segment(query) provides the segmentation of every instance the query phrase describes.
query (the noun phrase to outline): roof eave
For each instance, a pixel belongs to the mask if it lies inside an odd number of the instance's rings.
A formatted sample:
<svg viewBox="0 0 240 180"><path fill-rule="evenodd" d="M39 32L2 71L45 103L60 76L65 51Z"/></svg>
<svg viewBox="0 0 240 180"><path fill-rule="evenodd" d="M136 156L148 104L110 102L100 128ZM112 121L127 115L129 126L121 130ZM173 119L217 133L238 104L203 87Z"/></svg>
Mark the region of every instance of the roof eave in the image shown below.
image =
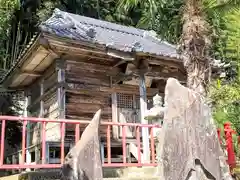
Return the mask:
<svg viewBox="0 0 240 180"><path fill-rule="evenodd" d="M113 48L109 45L110 46L103 45L101 44L91 43L87 41L81 41L63 37L58 36L44 32L43 33L43 37L48 40L49 40L50 44L52 43L57 45L59 42L63 42L68 44L71 45L79 45L83 47L90 48L97 53L99 53L100 52L105 54L106 55L110 55L112 54L108 52L113 52L111 51L117 52L117 51L123 55L124 54L128 57L132 56L133 57L139 57L148 56L155 57L167 60L172 61L179 63L182 63L182 59L184 59L180 57L182 56L174 57L162 54L160 55L154 54L138 51L127 52L118 50ZM69 45L68 47L70 47Z"/></svg>
<svg viewBox="0 0 240 180"><path fill-rule="evenodd" d="M21 67L21 66L31 54L31 53L35 51L40 44L40 42L41 34L38 34L35 38L24 50L19 56L16 60L14 65L8 71L4 77L3 77L1 82L0 83L1 84L5 87L8 87L10 83L11 84L13 76L19 73L19 67Z"/></svg>

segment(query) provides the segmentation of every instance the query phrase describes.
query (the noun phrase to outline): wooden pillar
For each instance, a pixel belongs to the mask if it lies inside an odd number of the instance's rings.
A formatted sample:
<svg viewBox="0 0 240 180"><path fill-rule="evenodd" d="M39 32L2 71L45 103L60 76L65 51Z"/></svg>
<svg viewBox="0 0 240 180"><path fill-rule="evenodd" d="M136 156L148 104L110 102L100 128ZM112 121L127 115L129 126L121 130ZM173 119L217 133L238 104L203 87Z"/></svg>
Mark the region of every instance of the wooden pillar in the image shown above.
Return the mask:
<svg viewBox="0 0 240 180"><path fill-rule="evenodd" d="M147 108L147 101L146 90L145 77L143 73L141 73L139 77L140 77L139 92L140 90L140 107L141 123L144 124L148 124L148 121L144 119ZM143 161L146 163L150 162L150 155L149 138L149 132L148 128L144 127L142 129L143 148Z"/></svg>
<svg viewBox="0 0 240 180"><path fill-rule="evenodd" d="M26 145L26 163L29 164L31 163L31 154L29 150L29 148L31 144L30 140L31 132L31 122L28 121L27 124L27 130ZM30 92L25 92L25 98L24 113L23 112L24 117L28 117L29 113L28 111L28 107L30 104L31 97L29 93ZM26 169L29 170L31 169Z"/></svg>
<svg viewBox="0 0 240 180"><path fill-rule="evenodd" d="M118 93L114 92L111 97L112 97L112 122L114 123L118 123L118 115L117 100L117 94ZM113 136L116 140L117 138L118 140L119 136L118 130L119 130L118 126L114 126L112 127L113 131Z"/></svg>
<svg viewBox="0 0 240 180"><path fill-rule="evenodd" d="M65 91L63 85L65 81L65 61L62 59L56 59L56 64L57 76L58 84L57 97L59 112L59 117L60 119L64 119L65 117Z"/></svg>
<svg viewBox="0 0 240 180"><path fill-rule="evenodd" d="M64 87L65 79L65 62L64 60L59 58L60 59L56 59L56 63L57 79L58 83L57 96L57 102L58 106L59 114L58 118L61 119L65 119L65 91ZM63 132L61 126L59 126L60 138L60 142L62 141L61 137L62 135L65 139L66 131L66 125L64 125L63 130ZM61 147L61 155L65 153L64 150L65 149ZM47 155L49 155L49 152L47 152ZM61 158L62 160L62 157Z"/></svg>
<svg viewBox="0 0 240 180"><path fill-rule="evenodd" d="M118 93L114 92L111 94L112 108L112 122L114 123L118 123L118 114L117 99L117 94ZM118 139L119 137L119 132L118 134L119 126L114 126L112 127L113 133L113 138ZM112 77L110 77L110 81L111 87L112 89Z"/></svg>
<svg viewBox="0 0 240 180"><path fill-rule="evenodd" d="M40 155L39 142L42 142L40 138L39 140L38 138L37 143L34 148L35 158L35 163L41 162L40 161L41 159ZM40 104L40 109L39 116L40 118L44 118L44 103L43 99L41 99ZM42 97L44 94L44 79L41 79L39 84L40 86L40 96ZM37 123L38 129L39 132L37 133L41 134L42 130L41 132L42 127L42 123L37 122L39 123ZM41 136L40 137L41 139Z"/></svg>
<svg viewBox="0 0 240 180"><path fill-rule="evenodd" d="M41 99L40 104L40 110L39 117L43 118L44 116L44 103L43 99ZM44 94L44 80L43 78L40 82L40 96L42 97Z"/></svg>

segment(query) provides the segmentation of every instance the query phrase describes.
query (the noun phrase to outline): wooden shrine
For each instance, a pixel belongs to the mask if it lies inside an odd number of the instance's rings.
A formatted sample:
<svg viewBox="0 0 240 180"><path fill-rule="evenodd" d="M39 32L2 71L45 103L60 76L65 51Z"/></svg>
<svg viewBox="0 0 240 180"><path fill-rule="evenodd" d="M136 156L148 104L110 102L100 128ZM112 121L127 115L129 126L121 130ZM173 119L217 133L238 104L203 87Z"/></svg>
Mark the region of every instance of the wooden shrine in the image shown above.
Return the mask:
<svg viewBox="0 0 240 180"><path fill-rule="evenodd" d="M30 116L54 119L62 118L80 120L91 120L94 114L98 109L102 108L102 121L117 122L124 122L141 123L141 108L152 108L152 97L157 93L163 96L166 80L169 76L176 78L183 83L186 81L186 75L181 59L178 54L175 47L157 38L153 32L132 28L68 13L58 10L56 10L51 18L45 22L40 26L41 32L29 45L18 58L17 63L5 77L3 85L11 89L24 90L26 99L25 104L25 115ZM57 158L60 136L60 124L48 123L47 126L48 158L49 162ZM36 123L28 126L28 135L29 133L28 145L33 147L30 153L31 161L37 161L39 150L38 143L41 142L40 125ZM111 134L111 138L115 143L116 151L120 146L117 140L121 139L121 128L113 127ZM66 126L65 139L70 145L65 149L69 149L74 138L74 127ZM106 126L100 126L100 133L103 149L106 141ZM129 128L126 135L130 139L135 139L134 129ZM140 103L140 98L146 103L148 107ZM81 133L85 126L81 125Z"/></svg>

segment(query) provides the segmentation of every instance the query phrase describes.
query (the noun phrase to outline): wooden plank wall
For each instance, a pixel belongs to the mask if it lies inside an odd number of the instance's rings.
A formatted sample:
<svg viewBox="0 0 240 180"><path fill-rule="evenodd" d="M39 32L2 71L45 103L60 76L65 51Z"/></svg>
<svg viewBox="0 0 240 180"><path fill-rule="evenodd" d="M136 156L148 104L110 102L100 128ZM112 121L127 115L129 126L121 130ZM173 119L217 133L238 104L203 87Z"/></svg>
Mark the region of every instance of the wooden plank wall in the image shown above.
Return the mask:
<svg viewBox="0 0 240 180"><path fill-rule="evenodd" d="M111 100L111 93L102 93L98 91L99 87L110 87L110 77L107 76L106 73L111 66L107 66L82 62L78 62L71 60L66 60L66 72L65 70L66 77L66 82L69 88L66 92L66 119L87 120L91 120L96 111L101 108L102 110L102 121L111 121L112 117ZM101 135L106 136L106 128L104 125L100 130ZM82 132L85 126L81 125L80 133ZM88 90L85 91L81 90L84 88Z"/></svg>
<svg viewBox="0 0 240 180"><path fill-rule="evenodd" d="M30 96L29 100L28 109L28 116L33 117L39 117L40 109L40 101L38 101L38 99L40 96L40 85L37 81L35 82L34 82L28 90L30 92L26 93ZM40 131L38 127L38 123L36 123L30 122L28 128L29 126L30 134L30 146L36 144L40 141L40 139L39 135Z"/></svg>
<svg viewBox="0 0 240 180"><path fill-rule="evenodd" d="M54 64L48 70L45 75L43 84L44 90L44 94L46 94L47 95L43 98L44 108L44 118L49 118L53 119L58 118L59 115L57 107L57 87L56 89L57 81L57 75Z"/></svg>
<svg viewBox="0 0 240 180"><path fill-rule="evenodd" d="M120 93L132 95L139 95L139 87L136 85L128 85L124 84L120 85L111 85L111 79L115 79L117 78L117 74L120 72L120 68L113 68L109 65L105 65L95 64L89 60L91 62L83 62L71 60L67 60L65 73L66 77L66 81L68 88L66 91L66 119L87 120L91 120L94 114L98 109L102 108L102 121L112 121L117 122L116 118L118 118L119 114L114 112L112 108L113 107L117 108L117 104L112 104L112 97L114 97L114 93ZM100 132L102 137L106 137L107 127L102 125ZM152 94L158 90L153 88L148 88L146 92ZM83 131L85 126L81 124L81 132ZM70 127L72 128L72 133L74 133L74 127ZM115 127L114 130L117 134L118 133ZM111 78L110 78L109 74L111 74ZM116 119L112 119L113 116ZM112 113L114 114L112 117Z"/></svg>
<svg viewBox="0 0 240 180"><path fill-rule="evenodd" d="M34 117L42 117L52 119L56 119L60 116L59 115L57 100L57 75L55 66L54 62L44 73L42 77L38 79L34 82L35 86L30 86L30 91L34 92L31 96L31 102L30 107L32 106L33 107L29 109L34 109ZM46 141L59 141L60 139L60 124L58 123L47 123L46 128ZM32 123L33 128L31 128L33 131L31 136L32 136L31 140L32 144L37 144L42 141L41 140L41 123ZM41 85L42 83L43 90L41 93Z"/></svg>
<svg viewBox="0 0 240 180"><path fill-rule="evenodd" d="M36 83L43 83L43 92L36 97L33 103L38 107L40 114L41 103L43 109L41 117L53 119L59 118L59 108L57 90L59 86L64 86L66 98L65 103L65 119L86 120L91 120L96 111L101 108L102 110L102 121L116 122L119 115L119 113L115 113L114 108L117 109L117 102L112 105L112 98L115 93L122 93L137 96L139 93L139 87L134 85L128 85L124 84L120 85L112 85L110 80L116 78L118 74L121 70L118 68L112 68L112 64L100 64L90 60L85 62L73 60L64 60L65 78L65 82L62 84L58 84L58 75L56 67L56 63L54 63L45 71L41 80L36 81ZM60 123L47 123L47 131L46 133L48 141L60 141ZM70 133L73 139L75 127L66 125L66 136ZM106 126L101 126L100 130L101 136L106 138L107 128ZM153 88L147 88L147 93L152 95L157 90ZM40 139L41 134L40 131L35 130L35 139ZM86 125L81 125L80 133L82 133ZM40 129L41 125L36 126ZM39 85L37 89L41 89ZM112 78L110 78L109 74L110 73ZM114 116L111 116L113 112Z"/></svg>
<svg viewBox="0 0 240 180"><path fill-rule="evenodd" d="M43 115L44 118L54 119L58 119L59 117L59 113L57 97L57 78L56 63L53 63L48 69L45 74L44 77L43 88L44 86L44 94L46 94L46 95L43 99L44 114ZM60 124L58 123L47 123L46 128L46 133L47 141L60 141Z"/></svg>

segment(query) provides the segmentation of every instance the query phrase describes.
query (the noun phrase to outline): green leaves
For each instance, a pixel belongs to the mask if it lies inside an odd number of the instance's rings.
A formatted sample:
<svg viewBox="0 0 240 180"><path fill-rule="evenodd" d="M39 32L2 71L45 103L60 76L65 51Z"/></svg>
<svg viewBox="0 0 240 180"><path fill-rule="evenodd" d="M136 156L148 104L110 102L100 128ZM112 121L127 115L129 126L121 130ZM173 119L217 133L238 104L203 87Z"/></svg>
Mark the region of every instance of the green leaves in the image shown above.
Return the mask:
<svg viewBox="0 0 240 180"><path fill-rule="evenodd" d="M180 11L183 3L181 0L148 0L144 1L134 0L118 0L117 11L120 14L124 15L128 17L129 16L135 19L138 19L135 25L139 28L145 29L152 30L156 31L159 36L163 39L168 41L172 43L177 43L181 34L182 28L182 24ZM134 13L134 17L130 15ZM138 17L135 16L137 13Z"/></svg>
<svg viewBox="0 0 240 180"><path fill-rule="evenodd" d="M0 0L0 64L1 68L5 69L4 65L6 60L8 56L6 53L6 45L4 44L10 37L11 24L11 20L14 15L15 11L19 9L20 5L19 4L19 0Z"/></svg>
<svg viewBox="0 0 240 180"><path fill-rule="evenodd" d="M0 34L2 35L6 35L3 37L1 36L1 38L7 38L6 37L9 30L10 26L9 22L13 15L15 11L15 10L19 9L19 0L0 0Z"/></svg>
<svg viewBox="0 0 240 180"><path fill-rule="evenodd" d="M228 121L232 123L239 135L240 133L240 115L239 117L240 111L240 87L238 82L237 82L230 84L225 84L223 85L219 84L219 80L213 84L212 84L209 95L213 105L213 114L214 118L219 126L222 126L224 122Z"/></svg>
<svg viewBox="0 0 240 180"><path fill-rule="evenodd" d="M213 46L211 50L211 57L213 58L220 59L226 62L230 62L235 61L238 65L238 72L239 70L237 81L231 83L229 80L224 84L219 81L209 85L210 93L209 95L213 103L213 116L219 127L223 127L223 122L230 121L240 135L240 102L240 77L240 11L240 0L202 0L203 6L203 10L210 27ZM151 2L148 0L143 1L137 0L117 0L119 1L117 9L120 13L132 18L131 14L136 11L141 14L138 18L137 26L144 29L154 30L162 39L178 45L182 30L183 25L182 18L183 11L182 8L184 1L180 0L152 0Z"/></svg>
<svg viewBox="0 0 240 180"><path fill-rule="evenodd" d="M224 0L220 2L216 2L213 4L214 5L210 7L211 10L215 10L216 12L216 10L222 12L227 13L235 11L239 11L240 5L240 1L238 0ZM212 0L209 2L213 1L217 1L215 0Z"/></svg>

